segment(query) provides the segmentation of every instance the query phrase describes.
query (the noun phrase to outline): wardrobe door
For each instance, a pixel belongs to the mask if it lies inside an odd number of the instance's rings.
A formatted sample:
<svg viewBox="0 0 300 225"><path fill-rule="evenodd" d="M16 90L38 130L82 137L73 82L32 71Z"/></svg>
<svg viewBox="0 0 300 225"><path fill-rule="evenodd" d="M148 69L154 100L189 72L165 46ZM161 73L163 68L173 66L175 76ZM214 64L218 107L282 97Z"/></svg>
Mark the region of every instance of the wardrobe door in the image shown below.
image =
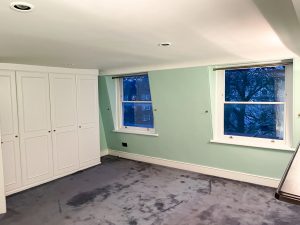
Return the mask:
<svg viewBox="0 0 300 225"><path fill-rule="evenodd" d="M79 166L78 144L77 123L76 93L76 75L54 74L50 74L50 89L51 109L52 135L53 145L54 167L54 175L61 175L76 171Z"/></svg>
<svg viewBox="0 0 300 225"><path fill-rule="evenodd" d="M98 80L96 76L87 76L83 75L81 76L77 76L77 106L78 118L79 150L79 154L80 168L88 167L100 163L100 147L99 124L99 116L98 93Z"/></svg>
<svg viewBox="0 0 300 225"><path fill-rule="evenodd" d="M2 214L6 212L6 205L5 188L4 180L3 165L3 160L2 155L1 153L0 155L0 214ZM2 152L1 145L0 144L0 153ZM0 135L0 139L1 141L1 137ZM1 136L1 132L0 134Z"/></svg>
<svg viewBox="0 0 300 225"><path fill-rule="evenodd" d="M21 157L23 181L24 185L39 183L42 181L47 180L53 176L53 168L52 147L51 134L50 111L49 86L48 73L30 72L17 72L17 85L18 101L19 123L20 137Z"/></svg>
<svg viewBox="0 0 300 225"><path fill-rule="evenodd" d="M0 70L0 126L2 138L1 142L3 161L4 178L5 188L5 192L9 192L15 190L21 186L21 170L20 157L18 125L17 108L16 92L15 73L14 71Z"/></svg>

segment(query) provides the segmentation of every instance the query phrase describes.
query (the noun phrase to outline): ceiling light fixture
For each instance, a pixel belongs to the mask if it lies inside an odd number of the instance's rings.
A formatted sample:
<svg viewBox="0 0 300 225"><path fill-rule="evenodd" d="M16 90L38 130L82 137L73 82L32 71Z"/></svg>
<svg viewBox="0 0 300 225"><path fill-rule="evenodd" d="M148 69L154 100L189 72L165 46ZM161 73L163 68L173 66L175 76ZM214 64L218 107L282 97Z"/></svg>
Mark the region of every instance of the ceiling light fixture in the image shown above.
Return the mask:
<svg viewBox="0 0 300 225"><path fill-rule="evenodd" d="M12 2L10 5L11 9L12 9L19 12L29 12L33 10L34 6L32 4L24 2Z"/></svg>
<svg viewBox="0 0 300 225"><path fill-rule="evenodd" d="M163 43L159 43L158 46L163 47L167 47L171 46L171 43L169 42L161 42Z"/></svg>

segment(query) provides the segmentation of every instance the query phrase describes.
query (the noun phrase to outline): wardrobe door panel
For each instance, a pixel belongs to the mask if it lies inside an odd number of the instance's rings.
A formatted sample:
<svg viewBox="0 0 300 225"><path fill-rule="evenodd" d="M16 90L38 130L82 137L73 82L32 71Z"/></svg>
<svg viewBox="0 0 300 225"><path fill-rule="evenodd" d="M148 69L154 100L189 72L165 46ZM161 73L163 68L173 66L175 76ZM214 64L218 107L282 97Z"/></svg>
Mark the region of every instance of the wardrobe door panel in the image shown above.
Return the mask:
<svg viewBox="0 0 300 225"><path fill-rule="evenodd" d="M2 140L1 139L2 148L4 177L5 189L5 193L16 189L21 186L21 164L20 159L19 136L18 126L17 105L16 92L15 73L14 71L4 70L0 70L0 125Z"/></svg>
<svg viewBox="0 0 300 225"><path fill-rule="evenodd" d="M29 76L21 76L20 82L22 95L18 101L22 100L22 106L21 108L23 120L21 122L23 130L26 133L37 132L45 130L49 130L50 126L49 125L50 120L49 109L50 111L49 98L48 79L47 74L43 74L33 77Z"/></svg>
<svg viewBox="0 0 300 225"><path fill-rule="evenodd" d="M76 75L56 74L50 74L51 115L53 134L52 132L53 142L54 164L54 171L55 175L60 175L65 174L76 171L79 167L78 144L77 121L76 94Z"/></svg>
<svg viewBox="0 0 300 225"><path fill-rule="evenodd" d="M98 127L87 127L83 126L79 131L79 139L80 159L80 164L83 168L84 167L90 164L94 164L94 163L99 161L100 163L100 157L99 138L99 134Z"/></svg>
<svg viewBox="0 0 300 225"><path fill-rule="evenodd" d="M3 161L2 154L0 154L0 214L5 213L6 211L6 206L5 189L4 175L3 170ZM1 144L0 146L0 152L2 151Z"/></svg>
<svg viewBox="0 0 300 225"><path fill-rule="evenodd" d="M21 185L21 170L20 159L19 142L13 139L9 141L6 139L2 144L3 165L4 175L5 187L5 191L7 192L12 191L20 187Z"/></svg>
<svg viewBox="0 0 300 225"><path fill-rule="evenodd" d="M82 125L86 125L91 124L98 123L99 114L98 103L98 81L96 77L84 76L77 76L78 92L78 112L79 124Z"/></svg>
<svg viewBox="0 0 300 225"><path fill-rule="evenodd" d="M16 101L15 97L15 93L12 92L15 91L14 83L14 73L9 71L0 71L0 108L1 106L0 115L1 135L3 136L8 135L12 135L16 132L15 127L17 123L15 125L15 118L16 120L14 113L16 113L15 103Z"/></svg>
<svg viewBox="0 0 300 225"><path fill-rule="evenodd" d="M71 130L73 129L68 130L64 129L64 131L60 131L55 134L54 135L54 154L55 158L54 162L55 168L55 174L57 175L69 172L76 171L78 168L79 163L78 154L77 132L76 130Z"/></svg>
<svg viewBox="0 0 300 225"><path fill-rule="evenodd" d="M51 149L49 149L51 146L50 139L48 135L39 135L41 136L36 136L29 138L27 138L22 141L23 149L26 155L26 167L25 167L27 174L27 179L29 180L33 180L41 178L45 176L48 177L49 172L50 173L49 169L51 166L49 160L49 156L48 156Z"/></svg>
<svg viewBox="0 0 300 225"><path fill-rule="evenodd" d="M23 181L24 185L28 185L49 179L53 176L53 168L52 145L51 134L50 111L49 81L47 73L31 72L17 72L18 105L20 134L21 157Z"/></svg>
<svg viewBox="0 0 300 225"><path fill-rule="evenodd" d="M78 116L79 138L79 159L81 168L87 167L90 165L94 165L100 162L100 147L99 124L99 115L98 92L98 81L97 77L91 76L77 76L77 98Z"/></svg>

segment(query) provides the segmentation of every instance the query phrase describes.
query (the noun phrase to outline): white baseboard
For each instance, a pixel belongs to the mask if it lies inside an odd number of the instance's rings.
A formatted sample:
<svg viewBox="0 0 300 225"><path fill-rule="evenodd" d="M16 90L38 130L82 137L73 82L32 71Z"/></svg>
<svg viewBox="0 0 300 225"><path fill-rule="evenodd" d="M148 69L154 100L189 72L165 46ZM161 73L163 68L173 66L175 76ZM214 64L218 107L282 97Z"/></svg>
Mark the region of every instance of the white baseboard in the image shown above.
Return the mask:
<svg viewBox="0 0 300 225"><path fill-rule="evenodd" d="M203 174L230 179L244 182L261 185L275 188L278 187L280 180L278 179L267 177L250 174L217 168L188 163L178 161L170 160L154 157L131 153L109 149L108 152L109 155L117 156L123 158L159 165L189 171L195 172Z"/></svg>
<svg viewBox="0 0 300 225"><path fill-rule="evenodd" d="M101 149L100 151L100 155L101 157L105 156L109 154L109 149Z"/></svg>

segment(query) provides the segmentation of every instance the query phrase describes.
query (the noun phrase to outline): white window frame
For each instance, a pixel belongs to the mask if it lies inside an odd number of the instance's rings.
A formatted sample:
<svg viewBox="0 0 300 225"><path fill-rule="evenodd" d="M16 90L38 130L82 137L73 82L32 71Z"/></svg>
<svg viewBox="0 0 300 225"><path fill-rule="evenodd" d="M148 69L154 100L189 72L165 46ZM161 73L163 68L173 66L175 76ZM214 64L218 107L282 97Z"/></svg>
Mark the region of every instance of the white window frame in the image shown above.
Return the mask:
<svg viewBox="0 0 300 225"><path fill-rule="evenodd" d="M151 103L152 105L152 99L151 97L151 101L123 101L123 78L117 78L116 80L115 78L116 92L116 126L114 131L117 132L127 133L140 134L147 135L158 136L155 132L155 128L133 127L134 126L123 126L123 110L122 103L126 102L139 103ZM153 109L153 104L152 106L152 111Z"/></svg>
<svg viewBox="0 0 300 225"><path fill-rule="evenodd" d="M292 74L293 69L292 65L285 65L285 93L286 97L285 102L269 102L271 103L264 102L260 103L266 104L284 104L284 136L283 140L260 138L229 135L224 134L224 104L261 104L258 102L225 102L225 70L216 70L216 95L215 110L216 108L214 131L214 137L212 141L213 142L228 144L247 146L266 148L274 149L289 150L295 150L291 147L292 143L292 105L293 101L292 97L293 89L293 72Z"/></svg>

